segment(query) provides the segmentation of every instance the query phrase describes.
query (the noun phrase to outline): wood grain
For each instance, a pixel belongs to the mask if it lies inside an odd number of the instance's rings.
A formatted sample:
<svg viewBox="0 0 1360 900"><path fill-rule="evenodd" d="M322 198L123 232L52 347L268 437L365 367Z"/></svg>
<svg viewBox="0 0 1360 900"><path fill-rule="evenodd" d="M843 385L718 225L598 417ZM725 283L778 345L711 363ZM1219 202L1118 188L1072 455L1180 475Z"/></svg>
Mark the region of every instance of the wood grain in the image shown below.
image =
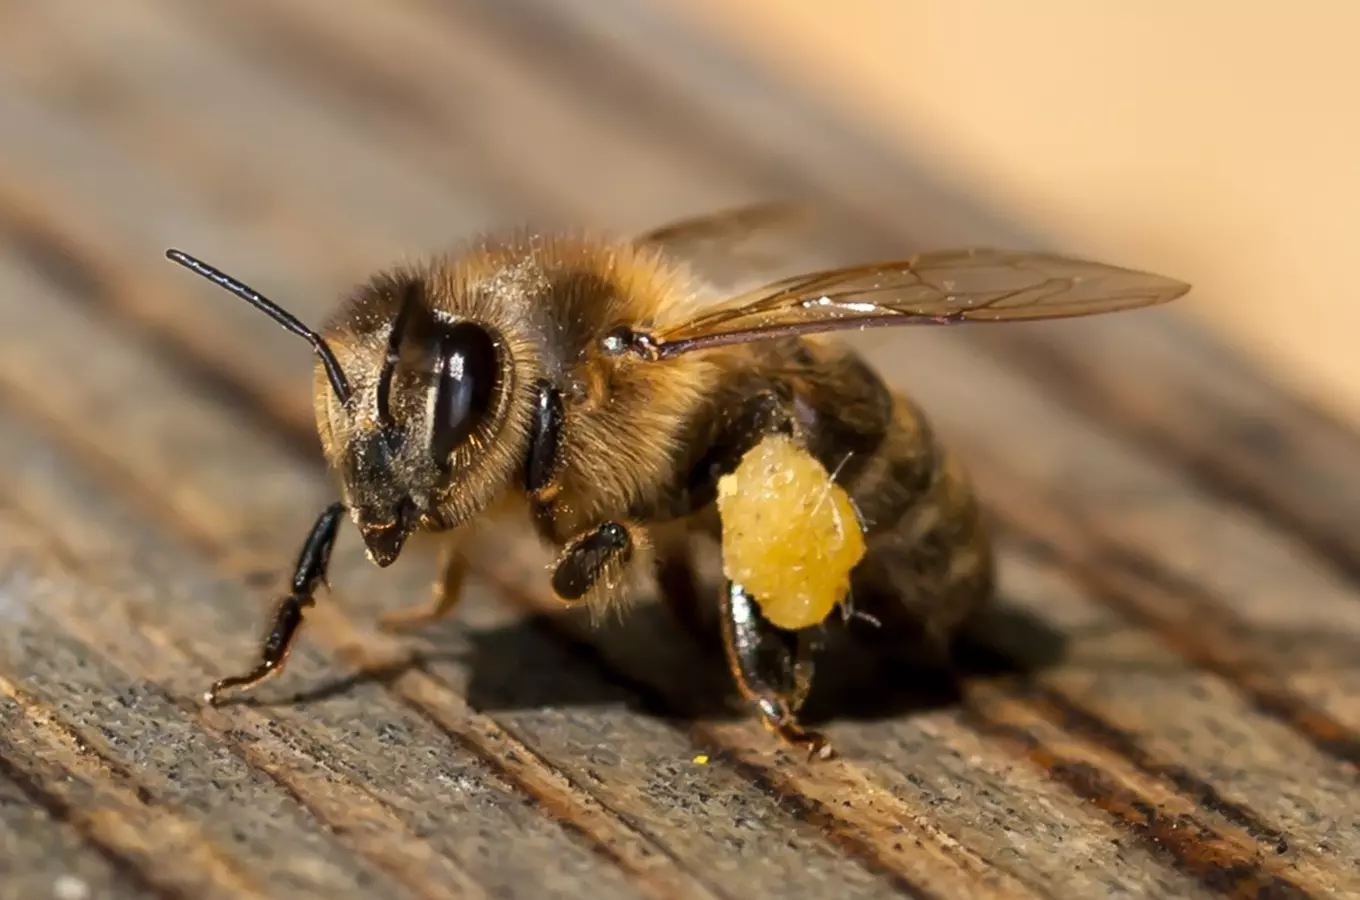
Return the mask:
<svg viewBox="0 0 1360 900"><path fill-rule="evenodd" d="M765 194L803 194L842 217L837 236L808 255L908 250L959 235L996 236L985 216L929 188L852 126L818 129L817 153L779 151L826 114L733 61L715 69L699 35L655 28L658 11L620 13L612 32L579 5L371 4L339 18L317 0L219 5L131 0L116 10L65 0L0 12L0 114L8 124L0 186L0 463L10 475L0 486L0 868L0 897L48 897L63 876L101 897L1088 897L1329 897L1360 893L1360 822L1353 799L1360 762L1360 594L1350 522L1360 482L1347 463L1357 436L1266 381L1171 311L1060 326L868 337L858 343L896 381L910 386L972 466L1001 528L1005 605L982 635L989 659L955 693L920 674L873 671L818 698L842 758L810 765L776 748L739 708L714 657L678 637L652 603L618 626L597 630L549 601L539 547L511 522L485 531L475 580L457 621L399 641L375 631L376 616L426 592L434 551L418 541L392 570L373 570L349 533L285 677L248 703L207 710L198 700L209 681L249 660L270 599L315 511L333 495L312 431L305 347L162 260L166 245L204 254L316 322L348 282L389 261L516 218L632 228ZM644 53L628 38L646 27L657 41ZM884 188L871 203L846 175ZM713 71L734 85L716 97Z"/></svg>

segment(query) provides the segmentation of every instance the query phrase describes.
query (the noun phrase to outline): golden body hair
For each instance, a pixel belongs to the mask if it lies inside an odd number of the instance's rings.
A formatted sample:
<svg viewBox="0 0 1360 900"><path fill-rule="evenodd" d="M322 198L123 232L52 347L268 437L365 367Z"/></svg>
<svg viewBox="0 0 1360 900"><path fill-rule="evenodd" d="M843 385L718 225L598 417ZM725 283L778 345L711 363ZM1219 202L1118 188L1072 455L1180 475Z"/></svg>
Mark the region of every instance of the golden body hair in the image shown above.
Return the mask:
<svg viewBox="0 0 1360 900"><path fill-rule="evenodd" d="M282 598L256 669L215 683L207 697L253 686L280 671L317 585L323 582L339 522L346 514L358 528L373 563L390 565L414 531L448 533L431 605L397 612L385 624L407 628L453 610L466 568L458 535L490 508L523 503L539 536L560 550L550 582L559 599L601 612L622 609L640 575L659 568L661 595L688 625L699 619L684 536L699 532L719 537L716 483L767 435L784 434L819 462L848 494L863 528L866 552L850 578L855 613L876 621L887 636L909 631L938 653L992 592L993 558L978 502L960 463L939 443L921 411L829 332L844 329L1068 317L1154 305L1182 295L1189 287L1160 276L1047 254L981 250L947 251L897 261L808 273L724 297L685 263L700 246L721 262L729 241L765 228L772 217L760 207L675 223L633 240L522 231L483 238L434 260L380 272L356 288L318 334L236 279L174 249L169 258L226 288L311 343L319 358L314 383L316 422L326 458L338 477L341 499L321 513L300 552L290 595ZM825 738L801 729L796 717L811 685L823 623L785 632L761 615L758 600L729 580L716 599L723 647L736 684L770 729L787 740L827 753Z"/></svg>
<svg viewBox="0 0 1360 900"><path fill-rule="evenodd" d="M711 535L719 527L710 503L694 510L685 500L691 473L750 397L767 390L789 399L808 447L848 491L862 515L869 551L855 583L865 602L893 595L930 602L930 628L948 632L987 592L991 560L972 494L956 462L937 444L920 412L904 397L892 395L869 365L834 339L805 337L731 346L655 361L604 353L600 338L620 323L651 329L679 325L709 303L702 281L652 247L585 236L544 236L515 231L411 268L387 271L359 289L322 331L347 372L378 373L388 348L391 323L412 284L435 318L474 320L492 329L507 347L503 395L478 439L461 450L455 476L422 495L420 465L410 466L406 489L416 488L426 528L439 531L464 523L521 489L534 384L544 377L561 387L566 402L555 478L530 498L550 510L535 517L543 537L559 547L594 524L616 520L630 529L634 550L628 566L645 569L652 543L647 529L683 519ZM315 392L319 430L327 458L340 469L347 450L378 430L372 379L354 378L357 396L370 398L357 415L344 415L318 363ZM628 600L635 582L611 570L584 599L601 612ZM888 617L876 602L859 610L879 618ZM394 383L393 396L424 402ZM411 408L405 418L418 418L424 410ZM350 496L355 516L364 505Z"/></svg>

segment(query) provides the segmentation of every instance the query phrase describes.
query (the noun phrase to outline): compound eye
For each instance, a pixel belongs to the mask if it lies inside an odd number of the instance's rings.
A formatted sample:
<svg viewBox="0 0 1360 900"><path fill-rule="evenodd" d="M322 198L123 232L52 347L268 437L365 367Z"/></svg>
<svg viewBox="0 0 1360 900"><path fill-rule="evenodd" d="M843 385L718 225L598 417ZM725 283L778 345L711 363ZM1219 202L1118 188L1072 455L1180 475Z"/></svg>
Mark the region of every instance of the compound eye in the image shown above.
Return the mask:
<svg viewBox="0 0 1360 900"><path fill-rule="evenodd" d="M459 323L448 328L438 337L436 357L438 367L431 440L432 453L439 465L445 465L453 452L475 431L491 405L500 373L498 355L494 340L486 329L472 323Z"/></svg>

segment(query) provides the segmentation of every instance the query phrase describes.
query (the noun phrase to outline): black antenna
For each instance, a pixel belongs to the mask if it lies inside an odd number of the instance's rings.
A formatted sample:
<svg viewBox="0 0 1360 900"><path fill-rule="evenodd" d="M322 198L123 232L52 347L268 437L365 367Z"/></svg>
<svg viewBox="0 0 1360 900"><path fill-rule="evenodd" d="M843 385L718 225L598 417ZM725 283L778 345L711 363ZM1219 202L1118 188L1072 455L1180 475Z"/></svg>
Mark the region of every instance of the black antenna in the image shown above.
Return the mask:
<svg viewBox="0 0 1360 900"><path fill-rule="evenodd" d="M321 359L332 387L342 405L348 404L351 394L347 381L332 351L319 334L307 327L296 318L252 288L219 270L177 249L168 249L166 253L167 258L209 280L267 314L287 330L307 340Z"/></svg>

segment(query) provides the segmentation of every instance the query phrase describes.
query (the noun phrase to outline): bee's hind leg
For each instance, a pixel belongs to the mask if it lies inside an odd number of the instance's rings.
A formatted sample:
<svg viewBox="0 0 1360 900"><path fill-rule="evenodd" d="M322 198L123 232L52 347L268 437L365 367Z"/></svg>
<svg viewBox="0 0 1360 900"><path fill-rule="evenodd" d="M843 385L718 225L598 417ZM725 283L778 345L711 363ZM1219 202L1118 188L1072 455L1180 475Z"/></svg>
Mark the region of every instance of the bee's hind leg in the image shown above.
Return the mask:
<svg viewBox="0 0 1360 900"><path fill-rule="evenodd" d="M722 637L728 665L743 696L756 707L766 728L787 742L808 750L809 757L830 758L834 753L823 734L803 728L798 721L798 713L811 689L814 671L814 658L820 646L812 631L791 632L778 628L763 617L754 598L739 585L727 581L719 600Z"/></svg>

